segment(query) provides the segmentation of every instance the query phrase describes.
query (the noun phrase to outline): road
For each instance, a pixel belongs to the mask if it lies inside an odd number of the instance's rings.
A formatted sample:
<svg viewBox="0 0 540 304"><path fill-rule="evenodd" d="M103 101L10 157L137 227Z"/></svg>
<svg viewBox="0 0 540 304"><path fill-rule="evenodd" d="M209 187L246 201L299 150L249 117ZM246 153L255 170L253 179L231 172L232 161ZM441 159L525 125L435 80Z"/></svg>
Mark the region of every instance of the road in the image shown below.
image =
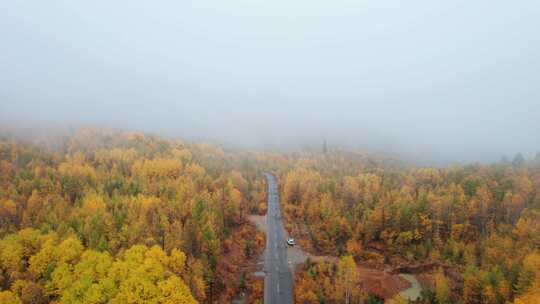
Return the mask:
<svg viewBox="0 0 540 304"><path fill-rule="evenodd" d="M268 207L266 219L267 223L267 227L266 244L264 266L265 275L264 292L264 304L286 304L293 303L293 287L292 278L287 259L287 248L285 236L285 232L282 221L279 199L279 194L275 177L271 174L265 173L268 187Z"/></svg>

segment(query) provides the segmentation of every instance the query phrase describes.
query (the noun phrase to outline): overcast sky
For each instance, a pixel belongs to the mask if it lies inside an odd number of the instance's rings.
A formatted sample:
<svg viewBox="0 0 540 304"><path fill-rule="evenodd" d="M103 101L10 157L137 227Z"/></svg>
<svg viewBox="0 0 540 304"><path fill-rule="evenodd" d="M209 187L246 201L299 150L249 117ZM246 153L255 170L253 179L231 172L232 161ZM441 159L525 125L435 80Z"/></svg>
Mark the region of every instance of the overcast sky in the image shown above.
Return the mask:
<svg viewBox="0 0 540 304"><path fill-rule="evenodd" d="M198 139L207 139L241 146L274 147L321 142L325 137L331 145L354 147L375 151L381 150L434 161L489 161L521 151L529 157L540 150L540 5L537 0L507 1L476 1L464 0L442 1L315 0L117 1L0 1L0 119L93 124Z"/></svg>

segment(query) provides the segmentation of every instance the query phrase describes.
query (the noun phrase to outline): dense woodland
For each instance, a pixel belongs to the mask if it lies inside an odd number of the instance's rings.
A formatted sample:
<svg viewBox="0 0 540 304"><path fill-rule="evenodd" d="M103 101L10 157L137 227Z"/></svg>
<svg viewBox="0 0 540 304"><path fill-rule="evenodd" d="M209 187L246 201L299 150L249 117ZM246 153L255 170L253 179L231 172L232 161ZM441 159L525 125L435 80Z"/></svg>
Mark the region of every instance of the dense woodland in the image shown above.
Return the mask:
<svg viewBox="0 0 540 304"><path fill-rule="evenodd" d="M0 138L0 303L229 303L236 294L246 292L250 303L262 303L262 282L250 279L251 266L262 253L265 238L247 219L248 214L265 214L265 188L261 171L271 171L278 177L287 229L310 253L338 257L337 262L309 260L296 271L295 298L297 303L377 303L381 300L357 289L359 267L392 268L408 267L418 274L427 273L420 303L516 303L540 303L540 157L527 161L520 157L490 165L453 166L442 168L418 168L393 160L375 157L367 154L336 151L288 154L224 150L215 146L182 142L135 133L80 128L72 134L35 143L9 135ZM405 303L397 297L386 302Z"/></svg>
<svg viewBox="0 0 540 304"><path fill-rule="evenodd" d="M342 280L345 265L367 265L371 267L392 266L397 269L404 266L419 265L418 269L432 268L432 275L420 303L540 303L540 155L528 163L519 154L512 162L504 161L491 165L474 165L443 168L413 168L391 161L374 159L364 154L352 153L325 153L305 156L299 155L280 170L285 213L288 219L288 228L311 252L342 257L337 266L310 263L297 278L296 297L299 303L347 303L378 302L367 295L355 292L355 273L347 275L348 280Z"/></svg>
<svg viewBox="0 0 540 304"><path fill-rule="evenodd" d="M189 145L179 141L159 139L141 134L89 129L81 129L68 136L56 137L35 145L6 135L0 143L0 303L227 303L239 290L247 288L243 266L259 255L264 245L264 237L244 218L252 208L250 203L265 200L251 195L259 193L264 195L262 179L247 179L231 167L242 167L238 159L225 154L221 149L207 145Z"/></svg>

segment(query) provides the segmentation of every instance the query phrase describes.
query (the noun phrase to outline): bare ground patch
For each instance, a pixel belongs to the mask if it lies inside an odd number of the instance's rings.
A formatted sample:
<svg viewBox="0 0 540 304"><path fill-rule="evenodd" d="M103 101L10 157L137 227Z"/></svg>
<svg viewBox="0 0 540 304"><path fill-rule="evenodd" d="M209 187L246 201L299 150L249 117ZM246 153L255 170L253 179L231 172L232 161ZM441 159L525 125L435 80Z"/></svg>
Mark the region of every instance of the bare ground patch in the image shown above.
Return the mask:
<svg viewBox="0 0 540 304"><path fill-rule="evenodd" d="M390 298L402 291L410 287L411 284L398 275L382 270L359 267L358 271L359 273L359 284L361 289L368 293L373 294L381 298L386 299Z"/></svg>

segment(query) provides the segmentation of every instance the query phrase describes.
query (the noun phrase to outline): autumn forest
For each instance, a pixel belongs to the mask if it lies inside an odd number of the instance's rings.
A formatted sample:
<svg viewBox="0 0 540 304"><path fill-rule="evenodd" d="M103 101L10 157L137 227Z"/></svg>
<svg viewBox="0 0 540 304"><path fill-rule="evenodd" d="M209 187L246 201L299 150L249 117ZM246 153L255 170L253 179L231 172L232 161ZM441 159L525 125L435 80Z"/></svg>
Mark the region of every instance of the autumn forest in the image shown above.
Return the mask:
<svg viewBox="0 0 540 304"><path fill-rule="evenodd" d="M68 135L43 137L36 141L5 132L0 135L0 303L262 303L264 287L260 264L265 246L265 234L251 218L267 214L267 190L263 172L270 172L277 177L285 228L309 258L294 266L294 303L328 303L517 304L540 303L540 154L534 159L524 159L521 155L494 163L424 167L374 154L329 148L308 152L270 152L223 148L215 145L163 138L142 133L92 128L79 128ZM408 299L400 293L411 286L402 274L411 275L421 285L417 296Z"/></svg>

